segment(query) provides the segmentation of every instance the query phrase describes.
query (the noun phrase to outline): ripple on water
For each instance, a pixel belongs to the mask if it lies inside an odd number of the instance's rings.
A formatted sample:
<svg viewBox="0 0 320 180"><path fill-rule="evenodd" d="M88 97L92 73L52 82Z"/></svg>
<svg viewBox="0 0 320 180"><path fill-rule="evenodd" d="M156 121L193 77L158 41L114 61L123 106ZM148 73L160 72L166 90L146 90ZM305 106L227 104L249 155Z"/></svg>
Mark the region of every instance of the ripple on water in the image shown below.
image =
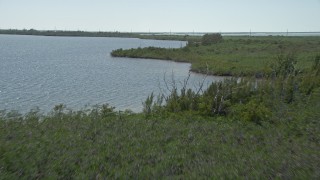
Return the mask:
<svg viewBox="0 0 320 180"><path fill-rule="evenodd" d="M110 56L110 52L115 49L121 48L125 49L150 46L178 48L182 46L180 41L164 41L118 38L49 37L33 36L20 36L0 35L1 45L5 44L5 47L0 47L1 60L0 75L0 109L17 109L25 112L38 105L44 111L49 112L56 104L65 103L69 108L79 109L83 108L87 105L103 104L107 103L115 107L119 110L131 109L135 111L142 111L142 103L151 92L159 93L161 89L166 89L163 82L163 76L173 73L177 82L182 81L188 76L190 64L155 60L120 58L114 58ZM194 81L201 80L202 75L192 74ZM214 81L213 77L207 81ZM170 75L167 79L171 79Z"/></svg>

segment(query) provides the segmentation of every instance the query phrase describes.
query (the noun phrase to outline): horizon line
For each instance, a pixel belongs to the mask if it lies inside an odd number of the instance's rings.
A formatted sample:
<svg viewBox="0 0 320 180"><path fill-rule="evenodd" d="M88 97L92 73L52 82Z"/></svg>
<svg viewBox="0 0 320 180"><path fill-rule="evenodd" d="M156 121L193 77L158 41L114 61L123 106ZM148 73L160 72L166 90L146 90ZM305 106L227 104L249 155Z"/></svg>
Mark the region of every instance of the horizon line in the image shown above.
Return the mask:
<svg viewBox="0 0 320 180"><path fill-rule="evenodd" d="M13 28L9 28L3 29L1 28L0 30L16 30L21 31L25 30L46 31L61 31L80 32L105 32L128 33L143 33L147 34L162 33L170 33L168 34L177 33L199 33L203 34L204 33L320 33L320 31L249 31L251 30L247 31L122 31L116 30L110 31L92 30L71 30L63 29L65 30L59 29L37 29L31 28L29 29L25 28L21 29Z"/></svg>

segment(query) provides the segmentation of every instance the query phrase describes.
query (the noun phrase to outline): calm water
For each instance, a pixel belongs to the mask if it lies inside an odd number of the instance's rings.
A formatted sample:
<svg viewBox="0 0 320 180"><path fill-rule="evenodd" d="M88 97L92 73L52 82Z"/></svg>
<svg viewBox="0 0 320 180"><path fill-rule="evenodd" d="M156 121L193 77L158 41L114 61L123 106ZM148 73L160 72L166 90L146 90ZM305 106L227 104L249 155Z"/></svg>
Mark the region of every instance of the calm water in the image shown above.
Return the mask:
<svg viewBox="0 0 320 180"><path fill-rule="evenodd" d="M48 112L56 105L62 103L68 107L77 110L94 105L107 103L115 107L119 110L130 109L137 112L142 111L142 103L151 92L159 93L161 89L165 92L164 76L166 76L169 86L173 75L178 86L188 76L190 64L186 63L178 63L167 61L142 59L114 58L109 55L111 51L118 48L133 48L151 46L173 48L177 48L185 45L185 42L175 41L165 41L119 38L66 37L21 36L9 35L0 35L0 109L17 110L21 112L25 112L35 107L40 107L41 111ZM192 74L189 83L189 87L197 87L203 76L196 74ZM215 80L221 80L221 78L209 77L204 84L208 84Z"/></svg>

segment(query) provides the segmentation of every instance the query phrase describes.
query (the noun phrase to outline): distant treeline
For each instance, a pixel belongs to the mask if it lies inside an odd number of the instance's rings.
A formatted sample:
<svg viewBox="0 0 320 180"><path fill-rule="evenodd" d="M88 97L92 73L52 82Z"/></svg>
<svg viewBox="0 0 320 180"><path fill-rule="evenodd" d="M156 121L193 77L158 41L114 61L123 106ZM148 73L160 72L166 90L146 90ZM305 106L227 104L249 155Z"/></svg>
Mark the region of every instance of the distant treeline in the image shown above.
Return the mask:
<svg viewBox="0 0 320 180"><path fill-rule="evenodd" d="M139 34L131 33L113 32L98 32L78 31L73 31L53 30L43 30L43 31L32 29L27 30L27 29L20 30L14 29L0 29L0 34L6 34L25 35L30 35L49 36L75 36L94 37L130 37L130 38L139 36L137 35Z"/></svg>
<svg viewBox="0 0 320 180"><path fill-rule="evenodd" d="M0 29L0 34L4 34L23 35L27 35L48 36L66 36L87 37L114 37L135 38L146 39L167 40L176 40L185 41L196 40L202 37L200 37L185 35L170 35L164 34L162 35L150 33L139 34L141 33L117 32L119 31L111 32L104 32L100 31L96 32L82 31L74 31L52 30L45 30L25 29L21 30L15 29Z"/></svg>

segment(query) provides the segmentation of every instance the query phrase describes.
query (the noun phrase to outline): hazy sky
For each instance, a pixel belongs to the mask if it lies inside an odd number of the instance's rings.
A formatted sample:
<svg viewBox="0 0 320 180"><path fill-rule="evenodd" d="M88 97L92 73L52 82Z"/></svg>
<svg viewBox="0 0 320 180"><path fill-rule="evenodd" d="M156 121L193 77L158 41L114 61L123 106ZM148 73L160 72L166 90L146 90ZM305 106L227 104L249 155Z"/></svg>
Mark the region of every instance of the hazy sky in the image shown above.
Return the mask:
<svg viewBox="0 0 320 180"><path fill-rule="evenodd" d="M320 31L320 0L191 0L82 0L0 0L0 29L15 28L20 29L27 28L50 30L56 29L67 30L111 31L156 32L193 32L219 32L252 31L291 31Z"/></svg>

